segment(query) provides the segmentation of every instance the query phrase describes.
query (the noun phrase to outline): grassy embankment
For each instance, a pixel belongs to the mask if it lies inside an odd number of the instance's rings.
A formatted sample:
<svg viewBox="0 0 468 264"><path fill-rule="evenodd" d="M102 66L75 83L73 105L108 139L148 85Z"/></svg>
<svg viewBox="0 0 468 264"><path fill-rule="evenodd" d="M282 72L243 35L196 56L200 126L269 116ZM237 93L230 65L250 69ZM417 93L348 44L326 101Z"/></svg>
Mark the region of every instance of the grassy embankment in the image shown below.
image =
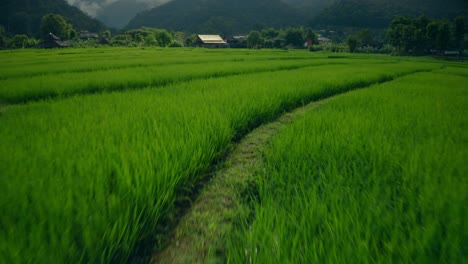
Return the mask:
<svg viewBox="0 0 468 264"><path fill-rule="evenodd" d="M310 113L275 137L265 154L265 171L258 176L259 195L253 205L255 209L255 220L245 225L243 231L232 237L230 248L230 263L463 263L467 261L466 247L468 240L466 224L468 197L466 192L468 169L467 163L468 155L468 68L464 66L409 76L390 82L340 96Z"/></svg>

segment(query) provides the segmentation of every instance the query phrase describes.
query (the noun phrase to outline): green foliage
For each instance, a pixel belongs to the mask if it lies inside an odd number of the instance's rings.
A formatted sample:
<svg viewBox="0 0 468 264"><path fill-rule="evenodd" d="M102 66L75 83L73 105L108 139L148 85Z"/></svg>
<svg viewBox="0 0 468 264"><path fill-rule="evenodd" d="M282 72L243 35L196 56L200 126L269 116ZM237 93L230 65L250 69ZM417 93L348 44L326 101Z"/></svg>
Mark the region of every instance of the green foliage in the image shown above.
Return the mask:
<svg viewBox="0 0 468 264"><path fill-rule="evenodd" d="M247 43L249 48L259 48L263 47L264 41L264 40L261 33L258 31L252 31L248 34L247 39Z"/></svg>
<svg viewBox="0 0 468 264"><path fill-rule="evenodd" d="M453 26L453 33L454 37L455 45L457 49L462 49L463 47L463 42L465 34L465 25L464 18L459 16L454 19Z"/></svg>
<svg viewBox="0 0 468 264"><path fill-rule="evenodd" d="M266 39L273 39L277 37L280 33L279 31L272 27L268 27L270 28L263 29L261 33L262 33L262 36Z"/></svg>
<svg viewBox="0 0 468 264"><path fill-rule="evenodd" d="M360 45L364 46L371 45L373 41L373 36L369 29L364 29L356 33L356 37L358 38L359 42Z"/></svg>
<svg viewBox="0 0 468 264"><path fill-rule="evenodd" d="M312 52L322 51L323 49L324 48L318 45L312 45L310 46L309 47L309 51Z"/></svg>
<svg viewBox="0 0 468 264"><path fill-rule="evenodd" d="M172 43L167 46L169 47L175 48L182 47L183 47L183 44L180 42L175 40L173 41L172 42Z"/></svg>
<svg viewBox="0 0 468 264"><path fill-rule="evenodd" d="M195 45L197 41L197 37L198 38L196 34L194 34L190 35L190 36L186 38L185 42L185 46L190 47Z"/></svg>
<svg viewBox="0 0 468 264"><path fill-rule="evenodd" d="M303 29L299 28L292 27L285 30L284 34L284 38L286 43L286 45L291 45L295 47L302 47L302 46L304 42L304 38Z"/></svg>
<svg viewBox="0 0 468 264"><path fill-rule="evenodd" d="M359 41L357 36L352 35L347 37L346 42L348 46L350 52L352 53L356 52L357 46Z"/></svg>
<svg viewBox="0 0 468 264"><path fill-rule="evenodd" d="M92 18L77 8L71 6L64 0L2 0L0 4L0 25L5 26L8 31L8 35L11 36L18 34L25 34L29 36L40 37L41 33L40 27L43 16L53 13L61 15L78 30L86 30L92 32L99 32L106 28L102 23L97 20Z"/></svg>
<svg viewBox="0 0 468 264"><path fill-rule="evenodd" d="M130 35L124 34L122 35L116 35L112 38L111 43L114 46L127 46L131 45L132 41L132 37Z"/></svg>
<svg viewBox="0 0 468 264"><path fill-rule="evenodd" d="M67 22L62 16L55 14L47 14L49 15L45 15L42 19L40 31L43 38L46 38L49 33L51 33L57 36L62 39L68 39L70 36L70 34L73 29L72 25L67 23Z"/></svg>
<svg viewBox="0 0 468 264"><path fill-rule="evenodd" d="M163 47L169 46L173 41L172 35L166 30L165 29L161 29L156 31L155 35L158 45L158 46Z"/></svg>
<svg viewBox="0 0 468 264"><path fill-rule="evenodd" d="M158 43L156 39L155 35L150 33L150 34L147 35L144 40L146 46L157 46Z"/></svg>
<svg viewBox="0 0 468 264"><path fill-rule="evenodd" d="M394 45L401 54L412 54L419 55L428 53L430 49L435 49L441 51L448 49L461 49L463 46L462 40L465 35L464 30L464 23L462 18L457 18L452 25L447 20L431 20L424 16L415 19L407 17L397 17L391 22L390 27L387 32L390 44Z"/></svg>
<svg viewBox="0 0 468 264"><path fill-rule="evenodd" d="M10 47L15 48L25 48L29 46L29 40L28 36L24 35L16 35L11 39L10 43Z"/></svg>

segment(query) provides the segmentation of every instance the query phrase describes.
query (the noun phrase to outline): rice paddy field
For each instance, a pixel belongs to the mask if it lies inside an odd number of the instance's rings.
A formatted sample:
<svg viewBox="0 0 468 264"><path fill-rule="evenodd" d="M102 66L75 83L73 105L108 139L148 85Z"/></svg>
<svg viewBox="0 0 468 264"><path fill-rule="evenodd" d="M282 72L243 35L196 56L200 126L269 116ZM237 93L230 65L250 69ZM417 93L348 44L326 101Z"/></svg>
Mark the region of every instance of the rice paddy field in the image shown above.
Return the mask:
<svg viewBox="0 0 468 264"><path fill-rule="evenodd" d="M142 251L161 250L168 234L165 224L174 221L176 207L202 182L215 164L220 164L233 146L256 127L274 120L285 113L314 101L324 100L321 105L275 135L263 154L264 164L256 173L255 194L248 202L252 212L238 224L226 241L224 260L231 263L264 263L353 262L462 263L467 261L468 230L465 224L467 208L468 84L468 67L467 63L371 55L315 54L302 51L110 48L86 49L0 51L0 263L120 263L141 261Z"/></svg>

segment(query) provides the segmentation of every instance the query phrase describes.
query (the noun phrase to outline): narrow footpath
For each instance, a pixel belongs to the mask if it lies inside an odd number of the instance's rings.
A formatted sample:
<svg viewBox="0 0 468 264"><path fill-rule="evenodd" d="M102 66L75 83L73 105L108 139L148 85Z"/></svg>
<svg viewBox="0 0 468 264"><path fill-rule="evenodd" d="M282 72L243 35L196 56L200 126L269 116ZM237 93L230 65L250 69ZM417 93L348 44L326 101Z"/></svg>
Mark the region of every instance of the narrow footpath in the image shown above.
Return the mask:
<svg viewBox="0 0 468 264"><path fill-rule="evenodd" d="M216 172L212 179L203 189L200 194L187 213L182 218L171 235L170 241L165 250L154 255L150 263L225 263L224 257L225 239L240 219L247 219L252 212L245 198L255 196L256 190L254 176L262 168L263 152L269 141L283 128L296 120L308 112L332 99L332 97L327 99L311 103L292 112L285 114L275 121L258 127L242 139L240 143L236 145L232 152L224 162L221 169Z"/></svg>

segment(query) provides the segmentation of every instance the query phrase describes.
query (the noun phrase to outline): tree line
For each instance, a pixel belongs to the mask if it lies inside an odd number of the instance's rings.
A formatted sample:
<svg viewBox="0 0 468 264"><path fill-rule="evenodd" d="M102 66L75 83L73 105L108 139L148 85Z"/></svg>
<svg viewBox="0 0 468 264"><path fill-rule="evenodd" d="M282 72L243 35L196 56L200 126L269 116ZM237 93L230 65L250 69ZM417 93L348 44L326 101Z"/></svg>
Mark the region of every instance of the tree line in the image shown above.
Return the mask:
<svg viewBox="0 0 468 264"><path fill-rule="evenodd" d="M462 53L468 44L467 31L463 17L457 17L452 21L432 19L425 16L414 18L402 16L393 19L385 33L386 37L385 41L375 41L373 34L368 28L349 35L340 43L324 46L318 45L318 35L312 28L298 27L292 27L277 29L271 27L260 30L250 31L246 36L239 38L233 47L250 48L302 48L307 43L311 51L326 50L336 52L344 51L355 52L370 52L391 53L399 55L420 55L440 53L446 50L455 50ZM133 30L122 31L112 36L109 30L101 31L97 37L82 39L78 30L62 16L55 14L49 14L42 17L40 27L40 37L36 38L21 34L9 38L5 29L0 25L0 48L23 48L36 47L50 32L64 40L67 40L67 44L72 47L87 47L102 44L117 46L149 46L172 47L193 46L197 45L197 35L191 35L181 32L145 27Z"/></svg>
<svg viewBox="0 0 468 264"><path fill-rule="evenodd" d="M465 36L467 32L465 26L464 18L460 16L455 18L453 21L441 20L432 20L425 16L414 18L401 16L396 18L390 23L390 27L387 31L388 39L389 43L394 46L399 54L420 55L432 52L440 52L446 50L453 50L462 51L466 46Z"/></svg>

